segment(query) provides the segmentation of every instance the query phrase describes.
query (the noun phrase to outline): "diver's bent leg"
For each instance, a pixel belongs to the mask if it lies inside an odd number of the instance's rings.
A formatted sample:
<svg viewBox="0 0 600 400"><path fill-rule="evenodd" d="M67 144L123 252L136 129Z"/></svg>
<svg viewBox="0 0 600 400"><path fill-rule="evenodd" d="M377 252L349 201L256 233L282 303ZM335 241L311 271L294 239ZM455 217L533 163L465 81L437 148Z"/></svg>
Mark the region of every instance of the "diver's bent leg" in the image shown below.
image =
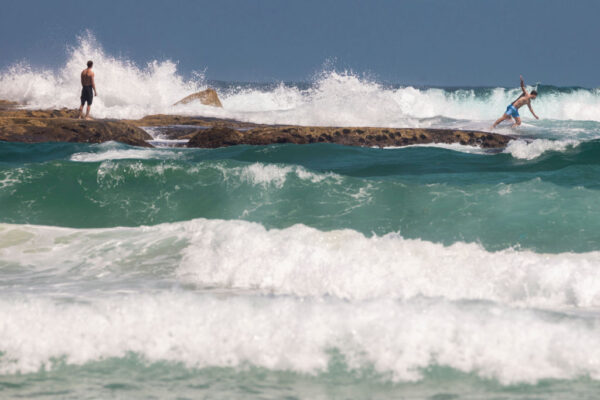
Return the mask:
<svg viewBox="0 0 600 400"><path fill-rule="evenodd" d="M501 117L493 124L492 129L494 128L503 121L511 117L503 113L502 117Z"/></svg>
<svg viewBox="0 0 600 400"><path fill-rule="evenodd" d="M514 117L515 123L511 126L513 127L520 126L521 124L521 118L519 117Z"/></svg>

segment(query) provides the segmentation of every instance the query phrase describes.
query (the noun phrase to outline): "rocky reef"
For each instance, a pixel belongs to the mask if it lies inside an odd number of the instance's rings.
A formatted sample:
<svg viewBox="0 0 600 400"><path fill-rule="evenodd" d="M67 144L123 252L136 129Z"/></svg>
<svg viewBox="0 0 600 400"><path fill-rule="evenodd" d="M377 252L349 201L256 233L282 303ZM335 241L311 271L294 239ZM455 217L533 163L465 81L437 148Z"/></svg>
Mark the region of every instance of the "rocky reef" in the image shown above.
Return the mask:
<svg viewBox="0 0 600 400"><path fill-rule="evenodd" d="M20 110L9 107L0 111L0 141L6 141L31 143L46 142L71 142L100 143L110 141L116 141L135 146L152 147L147 141L152 139L150 135L137 126L116 120L81 120L76 118L78 114L78 110Z"/></svg>
<svg viewBox="0 0 600 400"><path fill-rule="evenodd" d="M239 144L262 145L281 143L305 144L312 143L334 143L346 145L377 147L404 146L408 145L436 143L471 145L491 149L504 147L514 137L487 132L444 129L356 127L317 127L256 124L224 119L167 115L151 115L138 120L127 122L139 126L165 127L161 132L171 139L190 139L187 147L201 147L214 148Z"/></svg>
<svg viewBox="0 0 600 400"><path fill-rule="evenodd" d="M279 143L305 144L314 143L333 143L352 146L385 147L437 143L469 145L490 149L504 148L513 137L487 132L446 129L394 128L360 127L325 127L274 125L255 124L226 119L169 115L151 115L138 120L113 120L107 119L87 121L76 119L78 111L65 109L57 110L32 110L20 109L16 103L7 101L0 101L0 140L30 143L52 141L98 143L109 141L116 141L131 145L150 147L148 141L153 138L140 127L160 127L160 133L170 139L189 139L187 147L198 147L213 148L243 144L248 145L265 145Z"/></svg>
<svg viewBox="0 0 600 400"><path fill-rule="evenodd" d="M189 140L188 147L201 147L212 148L242 144L255 145L266 145L276 143L292 143L297 144L320 143L334 143L343 145L377 147L407 146L406 145L438 143L457 143L485 148L504 148L511 138L507 136L483 132L442 129L390 128L347 128L325 127L277 126L256 127L248 130L237 130L230 127L216 126L209 129L197 131Z"/></svg>

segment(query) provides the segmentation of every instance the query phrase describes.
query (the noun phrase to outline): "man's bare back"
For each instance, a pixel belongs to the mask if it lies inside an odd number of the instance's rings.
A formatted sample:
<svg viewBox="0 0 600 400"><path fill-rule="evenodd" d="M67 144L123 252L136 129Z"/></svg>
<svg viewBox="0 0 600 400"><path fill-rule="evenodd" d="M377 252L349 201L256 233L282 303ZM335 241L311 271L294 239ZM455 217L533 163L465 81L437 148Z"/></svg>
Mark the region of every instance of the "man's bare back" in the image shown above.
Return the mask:
<svg viewBox="0 0 600 400"><path fill-rule="evenodd" d="M83 70L81 74L81 82L82 86L95 86L94 83L94 73L91 68L86 68L88 69Z"/></svg>
<svg viewBox="0 0 600 400"><path fill-rule="evenodd" d="M530 101L531 99L530 97L526 95L523 95L520 97L512 103L513 106L517 109L518 109L524 105L530 105Z"/></svg>

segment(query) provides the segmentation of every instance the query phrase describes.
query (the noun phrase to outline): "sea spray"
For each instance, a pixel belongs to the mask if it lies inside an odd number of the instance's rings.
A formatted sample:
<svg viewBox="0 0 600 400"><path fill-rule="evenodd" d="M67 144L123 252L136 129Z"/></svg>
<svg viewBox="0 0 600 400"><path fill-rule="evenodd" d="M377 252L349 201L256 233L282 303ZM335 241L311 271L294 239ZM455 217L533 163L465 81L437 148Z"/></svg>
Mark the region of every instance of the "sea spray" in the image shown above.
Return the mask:
<svg viewBox="0 0 600 400"><path fill-rule="evenodd" d="M194 74L192 79L186 79L177 70L177 63L170 60L153 60L140 67L130 60L108 55L90 32L78 38L76 45L68 49L65 64L56 70L19 63L0 72L0 97L26 103L28 108L74 108L78 106L80 88L79 75L88 59L93 59L99 95L94 102L93 112L96 117L117 118L137 118L156 113L214 116L258 123L339 126L419 127L454 126L485 130L502 114L506 107L520 92L515 81L515 88L471 88L459 89L425 88L382 84L371 78L362 77L352 72L327 69L316 75L309 84L236 84L216 85L223 104L223 109L203 105L197 102L176 106L172 104L192 93L206 88L208 84L203 74ZM542 119L563 120L600 121L600 93L595 89L540 87L540 97L531 103ZM526 121L528 111L522 109Z"/></svg>
<svg viewBox="0 0 600 400"><path fill-rule="evenodd" d="M67 49L67 59L64 65L56 70L41 69L37 66L32 66L22 63L11 66L0 74L0 97L24 103L30 108L78 108L81 89L80 74L89 59L93 60L98 96L94 98L93 115L100 118L139 118L145 115L168 112L173 103L191 93L204 88L202 75L197 75L196 79L186 80L177 73L176 63L170 60L159 61L155 60L149 62L143 67L138 66L130 60L114 57L106 53L92 34L88 32L77 39L77 45Z"/></svg>

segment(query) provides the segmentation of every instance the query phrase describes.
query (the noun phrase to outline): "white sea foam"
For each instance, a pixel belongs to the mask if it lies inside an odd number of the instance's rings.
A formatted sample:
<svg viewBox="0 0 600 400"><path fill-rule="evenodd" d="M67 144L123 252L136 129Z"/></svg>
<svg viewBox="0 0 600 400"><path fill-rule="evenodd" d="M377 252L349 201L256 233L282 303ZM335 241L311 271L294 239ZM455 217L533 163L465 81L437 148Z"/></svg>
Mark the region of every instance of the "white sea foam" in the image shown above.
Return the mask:
<svg viewBox="0 0 600 400"><path fill-rule="evenodd" d="M600 307L600 253L539 254L529 251L506 250L490 253L477 244L458 243L448 246L420 240L409 240L394 234L367 237L353 230L321 231L301 225L279 230L268 230L256 223L200 219L185 222L137 228L118 228L87 230L30 226L0 225L0 260L24 267L38 269L54 268L62 279L68 279L73 269L84 276L141 270L147 262L154 265L152 247L158 245L171 261L161 267L172 279L201 288L213 287L316 298L327 296L354 301L380 298L409 299L421 296L438 297L454 300L464 299L487 300L513 305L550 308L579 307Z"/></svg>
<svg viewBox="0 0 600 400"><path fill-rule="evenodd" d="M69 50L66 64L58 70L37 69L24 64L16 64L0 73L0 97L27 103L30 108L62 107L77 108L80 90L79 75L88 59L94 59L99 97L95 98L93 112L96 117L134 118L157 113L199 115L230 118L261 123L287 123L305 125L405 127L424 127L446 125L471 129L484 129L504 111L507 105L519 95L520 89L493 89L489 95L483 96L470 89L449 91L441 89L420 89L412 87L393 88L349 72L325 71L317 77L309 88L304 89L282 84L269 88L253 88L243 87L220 92L224 109L207 106L194 102L185 105L173 106L176 101L198 90L207 88L202 74L186 80L177 71L176 62L153 60L141 68L128 60L107 55L91 34L81 37L76 46ZM539 116L556 120L583 120L600 121L600 92L582 89L566 93L545 93L533 103ZM455 122L443 121L448 118Z"/></svg>
<svg viewBox="0 0 600 400"><path fill-rule="evenodd" d="M47 171L43 171L37 170L35 171L29 168L18 167L16 168L8 168L0 171L0 193L4 192L5 195L8 192L12 192L17 185L27 184L31 183L34 179L38 179L45 175Z"/></svg>
<svg viewBox="0 0 600 400"><path fill-rule="evenodd" d="M101 148L96 152L81 152L71 155L70 160L80 162L97 162L109 160L138 159L138 160L147 159L172 159L179 158L179 154L172 151L156 149L146 149L134 148L128 149L118 148L121 146L114 146L110 147Z"/></svg>
<svg viewBox="0 0 600 400"><path fill-rule="evenodd" d="M253 185L258 185L265 186L272 185L278 188L282 188L290 174L295 176L300 179L316 183L329 179L339 182L342 177L334 173L317 173L309 171L302 167L298 166L293 166L258 163L258 162L242 167L225 168L218 166L223 175L225 180L227 180L234 176Z"/></svg>
<svg viewBox="0 0 600 400"><path fill-rule="evenodd" d="M203 286L254 289L280 294L291 294L299 296L332 296L351 300L384 297L408 299L417 296L441 296L451 299L482 299L514 304L533 305L545 307L561 306L600 306L600 253L572 254L538 254L528 251L507 250L496 252L485 251L480 245L461 243L447 246L419 240L408 240L394 234L368 238L353 230L340 230L325 232L299 225L282 230L265 230L261 225L233 222L213 225L209 221L193 231L177 274L183 280Z"/></svg>
<svg viewBox="0 0 600 400"><path fill-rule="evenodd" d="M87 60L93 59L98 96L94 98L93 115L97 117L126 118L135 118L154 113L168 112L174 102L203 87L201 78L185 81L176 71L176 64L170 60L149 62L145 67L139 67L128 60L108 56L90 33L80 38L76 47L69 49L68 58L64 66L57 70L41 70L25 64L15 65L0 73L0 97L26 103L31 108L67 107L72 108L78 107L81 88L79 80L80 73L86 66Z"/></svg>
<svg viewBox="0 0 600 400"><path fill-rule="evenodd" d="M539 254L514 250L488 252L476 244L459 243L448 246L393 235L366 237L349 229L325 232L299 225L280 230L268 230L256 223L200 219L184 222L132 228L82 229L0 224L0 267L4 274L0 296L0 373L27 373L51 367L54 359L77 365L137 353L149 362L164 361L180 362L191 368L254 366L312 374L327 370L332 348L340 353L351 370L371 367L388 378L403 381L420 379L423 368L438 364L505 383L534 382L540 379L570 379L582 376L600 380L600 313L600 253Z"/></svg>
<svg viewBox="0 0 600 400"><path fill-rule="evenodd" d="M486 154L489 150L476 146L462 145L458 143L447 144L443 143L431 143L429 144L419 144L404 146L389 146L384 149L406 149L418 147L435 148L445 149L460 152L472 154Z"/></svg>
<svg viewBox="0 0 600 400"><path fill-rule="evenodd" d="M0 173L0 191L5 190L17 184L22 182L22 178L24 174L24 168L15 168L13 169L5 170Z"/></svg>
<svg viewBox="0 0 600 400"><path fill-rule="evenodd" d="M65 302L42 296L0 296L0 349L3 353L0 362L0 373L34 372L42 368L51 368L52 359L77 365L113 357L125 357L130 351L139 354L149 362L164 361L179 362L190 368L243 366L249 364L273 370L285 370L313 374L327 370L331 349L337 349L350 369L358 369L371 366L378 372L395 380L409 381L421 379L421 369L434 365L440 365L498 380L503 383L534 382L540 379L570 379L582 376L600 380L600 326L597 318L568 317L564 315L509 308L497 305L422 299L406 302L384 299L361 302L346 302L334 299L308 299L269 297L246 295L211 295L174 290L146 294L89 296L82 302Z"/></svg>
<svg viewBox="0 0 600 400"><path fill-rule="evenodd" d="M509 142L504 151L506 153L510 154L516 158L530 160L538 157L548 151L563 151L569 148L576 147L579 143L579 141L571 140L558 140L536 139L532 141L518 140L513 140Z"/></svg>

